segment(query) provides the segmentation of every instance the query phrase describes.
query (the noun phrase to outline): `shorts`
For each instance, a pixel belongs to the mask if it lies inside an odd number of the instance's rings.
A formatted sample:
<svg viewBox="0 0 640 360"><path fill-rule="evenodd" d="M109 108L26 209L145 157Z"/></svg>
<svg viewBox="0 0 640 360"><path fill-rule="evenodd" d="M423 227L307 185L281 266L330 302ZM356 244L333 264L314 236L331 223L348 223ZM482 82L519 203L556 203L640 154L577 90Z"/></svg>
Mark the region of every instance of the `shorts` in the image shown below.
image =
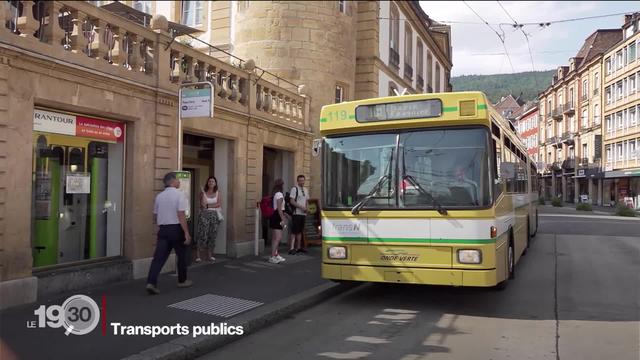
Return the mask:
<svg viewBox="0 0 640 360"><path fill-rule="evenodd" d="M281 220L280 215L278 211L275 211L271 217L270 218L270 227L271 229L275 229L282 230L282 225L280 225Z"/></svg>
<svg viewBox="0 0 640 360"><path fill-rule="evenodd" d="M304 228L305 220L306 216L304 215L293 215L292 226L292 234L301 234Z"/></svg>

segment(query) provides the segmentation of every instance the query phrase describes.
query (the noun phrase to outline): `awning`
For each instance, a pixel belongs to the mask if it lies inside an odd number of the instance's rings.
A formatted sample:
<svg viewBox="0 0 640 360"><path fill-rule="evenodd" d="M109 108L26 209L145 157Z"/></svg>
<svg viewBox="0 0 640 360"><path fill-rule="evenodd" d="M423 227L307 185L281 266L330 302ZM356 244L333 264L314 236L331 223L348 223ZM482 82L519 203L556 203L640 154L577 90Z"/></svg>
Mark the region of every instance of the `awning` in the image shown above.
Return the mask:
<svg viewBox="0 0 640 360"><path fill-rule="evenodd" d="M100 6L102 8L135 23L146 27L150 27L150 23L153 16L117 1L115 1L110 3ZM170 32L175 36L195 34L193 33L203 32L203 31L181 24L169 21L168 23Z"/></svg>
<svg viewBox="0 0 640 360"><path fill-rule="evenodd" d="M605 178L611 178L628 177L632 177L639 176L640 178L640 169L632 169L628 170L610 171L605 172Z"/></svg>

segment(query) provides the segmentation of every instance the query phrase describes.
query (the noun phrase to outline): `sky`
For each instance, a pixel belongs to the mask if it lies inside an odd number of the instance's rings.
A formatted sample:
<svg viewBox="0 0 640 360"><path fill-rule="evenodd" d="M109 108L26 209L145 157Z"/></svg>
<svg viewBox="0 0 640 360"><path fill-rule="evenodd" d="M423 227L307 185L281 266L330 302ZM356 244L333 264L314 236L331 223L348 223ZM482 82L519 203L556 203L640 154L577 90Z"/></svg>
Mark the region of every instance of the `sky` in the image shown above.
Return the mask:
<svg viewBox="0 0 640 360"><path fill-rule="evenodd" d="M536 23L576 18L640 11L640 1L499 1L469 1L465 2L461 1L420 1L420 5L430 18L444 22L464 22L464 24L451 23L453 58L452 75L495 74L556 69L559 65L567 65L569 58L575 56L587 37L597 29L620 29L623 23L623 15L552 24L543 28L538 25L525 26L521 29L528 34L531 56L523 32L508 25L498 26L499 23L514 23L500 6L500 3L517 23ZM483 22L467 5L474 10L500 34L504 31L504 42L511 61L505 54L505 49L498 35Z"/></svg>

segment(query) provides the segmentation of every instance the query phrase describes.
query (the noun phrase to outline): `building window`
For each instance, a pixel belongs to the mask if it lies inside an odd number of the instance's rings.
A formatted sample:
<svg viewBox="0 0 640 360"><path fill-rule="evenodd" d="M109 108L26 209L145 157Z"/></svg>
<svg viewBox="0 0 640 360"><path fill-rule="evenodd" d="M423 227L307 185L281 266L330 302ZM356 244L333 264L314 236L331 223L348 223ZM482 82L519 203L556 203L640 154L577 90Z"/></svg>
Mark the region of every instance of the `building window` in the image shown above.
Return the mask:
<svg viewBox="0 0 640 360"><path fill-rule="evenodd" d="M336 85L335 90L335 103L340 103L345 101L345 89L344 87L340 85Z"/></svg>
<svg viewBox="0 0 640 360"><path fill-rule="evenodd" d="M605 116L605 121L606 127L609 133L613 131L613 121L611 116Z"/></svg>
<svg viewBox="0 0 640 360"><path fill-rule="evenodd" d="M423 50L423 45L420 39L418 39L417 42L417 50L416 71L417 87L421 89L424 87L424 81L423 76L424 66L423 61L424 63Z"/></svg>
<svg viewBox="0 0 640 360"><path fill-rule="evenodd" d="M623 144L621 143L617 143L616 146L617 159L620 160L624 160Z"/></svg>
<svg viewBox="0 0 640 360"><path fill-rule="evenodd" d="M617 100L619 100L623 98L623 82L621 81L619 81L616 85Z"/></svg>
<svg viewBox="0 0 640 360"><path fill-rule="evenodd" d="M638 112L637 112L635 107L633 107L629 109L629 118L630 126L635 126L637 123L637 118Z"/></svg>
<svg viewBox="0 0 640 360"><path fill-rule="evenodd" d="M588 114L588 110L586 109L584 109L582 113L582 126L583 128L587 128L589 127Z"/></svg>
<svg viewBox="0 0 640 360"><path fill-rule="evenodd" d="M627 61L630 63L635 61L636 55L636 46L635 42L632 42L628 47L628 52Z"/></svg>
<svg viewBox="0 0 640 360"><path fill-rule="evenodd" d="M607 75L610 75L612 72L612 67L613 69L611 58L607 58L605 61L606 67Z"/></svg>
<svg viewBox="0 0 640 360"><path fill-rule="evenodd" d="M613 156L612 152L611 145L606 145L605 152L606 152L607 162L611 162L613 160Z"/></svg>
<svg viewBox="0 0 640 360"><path fill-rule="evenodd" d="M150 1L133 1L133 8L147 14L151 14L153 12L152 7L152 2Z"/></svg>
<svg viewBox="0 0 640 360"><path fill-rule="evenodd" d="M436 82L436 89L435 91L436 93L441 92L441 87L440 68L440 64L436 62L436 68L435 72Z"/></svg>
<svg viewBox="0 0 640 360"><path fill-rule="evenodd" d="M630 142L629 140L629 158L632 159L636 159L636 145L635 141L631 140Z"/></svg>
<svg viewBox="0 0 640 360"><path fill-rule="evenodd" d="M427 88L428 92L433 92L433 58L431 52L427 51Z"/></svg>
<svg viewBox="0 0 640 360"><path fill-rule="evenodd" d="M581 97L585 100L588 99L588 81L585 79L583 82L582 90L583 96Z"/></svg>
<svg viewBox="0 0 640 360"><path fill-rule="evenodd" d="M388 96L398 96L399 94L398 89L397 91L397 87L394 82L389 82Z"/></svg>
<svg viewBox="0 0 640 360"><path fill-rule="evenodd" d="M395 5L391 4L390 19L390 65L394 65L396 67L400 66L399 65L399 14L397 9Z"/></svg>
<svg viewBox="0 0 640 360"><path fill-rule="evenodd" d="M623 115L622 111L616 113L617 127L620 129L624 128Z"/></svg>
<svg viewBox="0 0 640 360"><path fill-rule="evenodd" d="M588 148L588 144L584 143L583 145L582 143L582 158L587 158L589 157Z"/></svg>
<svg viewBox="0 0 640 360"><path fill-rule="evenodd" d="M611 104L612 102L612 91L610 86L607 86L605 90L606 104Z"/></svg>
<svg viewBox="0 0 640 360"><path fill-rule="evenodd" d="M338 9L341 13L346 14L347 12L347 4L345 0L339 0L338 3Z"/></svg>
<svg viewBox="0 0 640 360"><path fill-rule="evenodd" d="M241 1L239 0L238 3L238 10L245 10L249 7L250 3L249 1Z"/></svg>
<svg viewBox="0 0 640 360"><path fill-rule="evenodd" d="M616 53L616 68L617 70L622 69L623 65L624 65L623 60L623 51L621 50Z"/></svg>
<svg viewBox="0 0 640 360"><path fill-rule="evenodd" d="M33 254L33 267L40 267L121 255L124 164L124 156L126 127L124 123L36 109L33 114L34 118L40 120L32 126L36 144L33 150L32 234Z"/></svg>
<svg viewBox="0 0 640 360"><path fill-rule="evenodd" d="M599 81L599 73L596 72L594 76L594 86L593 84L594 90L594 95L598 94L596 93L597 89L599 89L600 86Z"/></svg>
<svg viewBox="0 0 640 360"><path fill-rule="evenodd" d="M600 123L599 104L595 104L594 107L594 113L593 111L594 117L593 115L594 120L594 124L596 124L596 125Z"/></svg>
<svg viewBox="0 0 640 360"><path fill-rule="evenodd" d="M635 73L633 76L629 77L628 84L629 93L632 94L636 92L636 78Z"/></svg>
<svg viewBox="0 0 640 360"><path fill-rule="evenodd" d="M188 26L199 26L203 25L204 21L204 1L181 1L182 9L182 19L181 23Z"/></svg>
<svg viewBox="0 0 640 360"><path fill-rule="evenodd" d="M413 66L412 68L413 60L412 54L413 52L412 46L413 44L413 36L411 27L408 22L405 25L405 39L404 44L405 42L404 50L405 48L404 57L404 77L408 79L413 79Z"/></svg>

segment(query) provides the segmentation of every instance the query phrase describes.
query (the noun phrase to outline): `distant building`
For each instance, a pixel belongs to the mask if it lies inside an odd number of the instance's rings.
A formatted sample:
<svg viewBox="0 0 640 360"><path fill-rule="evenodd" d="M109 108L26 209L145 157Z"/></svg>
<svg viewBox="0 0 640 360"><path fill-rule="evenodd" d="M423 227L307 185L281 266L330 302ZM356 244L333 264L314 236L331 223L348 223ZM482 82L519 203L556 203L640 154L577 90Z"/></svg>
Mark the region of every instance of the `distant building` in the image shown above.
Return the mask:
<svg viewBox="0 0 640 360"><path fill-rule="evenodd" d="M521 96L515 97L510 94L508 96L502 97L500 101L494 105L495 109L505 118L512 122L522 113L523 107L525 105L525 101L521 99Z"/></svg>
<svg viewBox="0 0 640 360"><path fill-rule="evenodd" d="M520 115L515 120L514 125L516 128L518 134L527 148L528 155L538 167L540 167L538 154L539 136L538 125L539 127L539 121L538 102L530 102L521 107Z"/></svg>

